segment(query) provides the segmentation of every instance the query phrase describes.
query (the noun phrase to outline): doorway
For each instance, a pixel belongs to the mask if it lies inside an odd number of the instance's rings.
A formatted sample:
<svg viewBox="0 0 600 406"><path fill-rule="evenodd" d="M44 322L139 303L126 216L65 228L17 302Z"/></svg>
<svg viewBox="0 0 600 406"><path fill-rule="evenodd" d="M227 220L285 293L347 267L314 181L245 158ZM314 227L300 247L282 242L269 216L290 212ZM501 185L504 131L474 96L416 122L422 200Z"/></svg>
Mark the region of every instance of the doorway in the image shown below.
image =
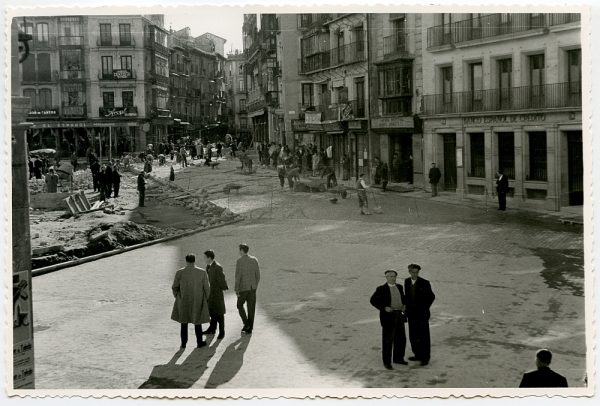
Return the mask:
<svg viewBox="0 0 600 406"><path fill-rule="evenodd" d="M568 153L568 176L569 198L569 205L574 206L583 205L583 165L582 142L582 131L567 131Z"/></svg>
<svg viewBox="0 0 600 406"><path fill-rule="evenodd" d="M413 167L412 144L412 134L400 134L398 135L390 135L389 140L389 149L390 153L389 162L391 162L390 173L391 181L396 183L403 182L413 183Z"/></svg>
<svg viewBox="0 0 600 406"><path fill-rule="evenodd" d="M449 191L456 191L457 183L456 151L456 134L443 134L443 153L444 161L442 171L443 169L444 190Z"/></svg>

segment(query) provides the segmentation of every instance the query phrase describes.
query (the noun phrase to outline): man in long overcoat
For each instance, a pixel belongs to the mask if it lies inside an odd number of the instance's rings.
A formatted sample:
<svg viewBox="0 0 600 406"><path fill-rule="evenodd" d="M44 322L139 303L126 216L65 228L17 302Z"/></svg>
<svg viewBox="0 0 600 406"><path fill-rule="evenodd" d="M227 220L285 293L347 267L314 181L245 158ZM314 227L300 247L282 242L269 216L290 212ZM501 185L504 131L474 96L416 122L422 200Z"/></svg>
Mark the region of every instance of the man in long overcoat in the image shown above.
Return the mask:
<svg viewBox="0 0 600 406"><path fill-rule="evenodd" d="M188 323L194 324L198 348L206 346L206 342L202 338L202 324L210 321L208 305L208 299L210 292L210 286L208 276L205 270L195 266L195 254L188 254L186 257L186 266L180 269L176 272L172 288L175 301L172 312L171 319L181 323L181 348L185 348L188 340Z"/></svg>
<svg viewBox="0 0 600 406"><path fill-rule="evenodd" d="M404 358L406 345L405 320L404 312L405 307L404 303L405 299L403 289L401 285L396 283L397 273L394 269L385 271L386 283L377 287L370 300L371 304L380 311L380 321L382 328L382 355L383 363L386 369L393 369L391 362L406 365L407 363Z"/></svg>
<svg viewBox="0 0 600 406"><path fill-rule="evenodd" d="M430 311L430 307L435 300L435 296L433 292L429 281L419 276L419 272L421 268L418 264L410 264L408 267L410 277L405 279L406 315L408 319L409 331L409 338L414 356L408 358L412 361L420 361L422 365L428 365L430 358L430 331L429 327Z"/></svg>
<svg viewBox="0 0 600 406"><path fill-rule="evenodd" d="M497 180L496 181L496 188L498 197L499 205L499 210L504 211L506 210L506 196L509 189L509 185L508 176L504 175L502 169L499 169L496 173Z"/></svg>
<svg viewBox="0 0 600 406"><path fill-rule="evenodd" d="M242 332L244 334L252 334L253 329L256 303L256 292L260 279L260 275L259 264L257 258L248 254L249 248L247 244L240 244L239 249L240 257L237 261L236 265L235 282L235 291L237 295L237 308L244 325ZM248 310L247 315L244 307L246 302Z"/></svg>
<svg viewBox="0 0 600 406"><path fill-rule="evenodd" d="M205 331L205 334L215 334L218 323L219 329L219 334L216 339L223 339L225 334L224 325L224 316L226 312L224 297L223 291L228 290L228 285L222 267L215 259L215 254L213 250L208 250L204 252L207 265L206 270L208 275L210 286L210 294L208 300L208 305L210 317L210 324L208 330Z"/></svg>

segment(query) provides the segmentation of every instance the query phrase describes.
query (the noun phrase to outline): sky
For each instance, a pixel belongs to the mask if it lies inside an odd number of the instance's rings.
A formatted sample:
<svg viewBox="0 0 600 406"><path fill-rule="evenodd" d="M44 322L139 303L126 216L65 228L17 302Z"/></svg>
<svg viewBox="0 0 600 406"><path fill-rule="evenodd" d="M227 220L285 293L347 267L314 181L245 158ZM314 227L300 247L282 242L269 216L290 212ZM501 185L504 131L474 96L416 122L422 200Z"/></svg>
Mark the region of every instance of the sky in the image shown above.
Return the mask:
<svg viewBox="0 0 600 406"><path fill-rule="evenodd" d="M191 28L191 35L195 37L203 34L207 32L217 35L226 39L225 48L226 54L236 49L243 50L242 35L243 13L240 8L204 7L179 7L175 8L171 7L164 10L165 20L165 28L169 29L171 27L175 30L181 29L187 26Z"/></svg>

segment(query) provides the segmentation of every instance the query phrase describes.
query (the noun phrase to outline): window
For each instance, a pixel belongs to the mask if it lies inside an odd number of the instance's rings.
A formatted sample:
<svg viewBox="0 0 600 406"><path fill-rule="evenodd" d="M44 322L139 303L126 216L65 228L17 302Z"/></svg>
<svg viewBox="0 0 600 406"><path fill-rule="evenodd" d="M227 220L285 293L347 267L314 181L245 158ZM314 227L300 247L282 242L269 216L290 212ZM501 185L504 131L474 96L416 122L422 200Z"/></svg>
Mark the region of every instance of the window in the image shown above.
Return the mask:
<svg viewBox="0 0 600 406"><path fill-rule="evenodd" d="M114 104L114 92L103 92L103 107L106 109L112 109L115 107Z"/></svg>
<svg viewBox="0 0 600 406"><path fill-rule="evenodd" d="M36 82L36 60L33 55L31 55L23 61L22 66L23 82Z"/></svg>
<svg viewBox="0 0 600 406"><path fill-rule="evenodd" d="M102 67L102 74L103 78L112 78L113 74L113 61L112 56L103 56L101 57Z"/></svg>
<svg viewBox="0 0 600 406"><path fill-rule="evenodd" d="M529 132L529 175L528 180L541 181L547 181L547 140L545 132Z"/></svg>
<svg viewBox="0 0 600 406"><path fill-rule="evenodd" d="M131 36L131 25L129 24L119 24L119 33L120 45L125 46L131 45L132 41Z"/></svg>
<svg viewBox="0 0 600 406"><path fill-rule="evenodd" d="M247 118L245 117L240 117L240 127L242 128L246 128L247 126Z"/></svg>
<svg viewBox="0 0 600 406"><path fill-rule="evenodd" d="M24 90L23 91L23 97L31 99L30 100L30 109L35 109L37 105L36 92L35 90L31 89L26 89Z"/></svg>
<svg viewBox="0 0 600 406"><path fill-rule="evenodd" d="M497 134L498 144L498 168L510 179L515 179L515 164L514 141L514 134L511 132L501 132Z"/></svg>
<svg viewBox="0 0 600 406"><path fill-rule="evenodd" d="M499 73L498 77L499 81L498 85L499 91L499 99L500 109L506 109L510 108L511 93L512 73L512 59L509 58L507 59L498 60L498 71Z"/></svg>
<svg viewBox="0 0 600 406"><path fill-rule="evenodd" d="M49 44L49 28L47 23L38 23L36 27L36 45L42 47L47 47Z"/></svg>
<svg viewBox="0 0 600 406"><path fill-rule="evenodd" d="M61 71L79 71L83 70L82 67L81 49L62 49L61 52Z"/></svg>
<svg viewBox="0 0 600 406"><path fill-rule="evenodd" d="M485 178L485 148L484 133L472 133L469 135L470 141L470 171L469 176L472 177Z"/></svg>
<svg viewBox="0 0 600 406"><path fill-rule="evenodd" d="M122 56L120 57L121 69L131 71L132 69L132 56Z"/></svg>
<svg viewBox="0 0 600 406"><path fill-rule="evenodd" d="M581 94L581 49L576 49L567 51L568 61L568 73L569 93L574 94Z"/></svg>
<svg viewBox="0 0 600 406"><path fill-rule="evenodd" d="M313 84L311 83L303 83L302 86L302 106L307 107L313 106L314 95L314 91Z"/></svg>
<svg viewBox="0 0 600 406"><path fill-rule="evenodd" d="M470 16L470 32L471 36L467 38L473 39L477 39L481 38L482 34L482 14L480 13L471 13Z"/></svg>
<svg viewBox="0 0 600 406"><path fill-rule="evenodd" d="M344 63L345 58L344 37L344 31L341 30L337 32L336 38L337 44L336 43L337 49L336 55L337 59L338 60L333 63Z"/></svg>
<svg viewBox="0 0 600 406"><path fill-rule="evenodd" d="M483 82L482 63L474 63L470 65L470 85L472 108L474 111L478 111L482 109L483 105Z"/></svg>
<svg viewBox="0 0 600 406"><path fill-rule="evenodd" d="M531 108L535 108L544 107L544 81L545 83L544 57L543 53L538 55L532 55L529 57L530 69L530 78L531 92L530 96Z"/></svg>
<svg viewBox="0 0 600 406"><path fill-rule="evenodd" d="M503 34L508 33L510 32L511 20L511 14L509 13L500 13L500 19L498 28L499 30L499 34Z"/></svg>
<svg viewBox="0 0 600 406"><path fill-rule="evenodd" d="M122 101L123 107L133 107L133 91L123 91L122 94Z"/></svg>
<svg viewBox="0 0 600 406"><path fill-rule="evenodd" d="M405 116L411 114L412 94L412 64L392 64L383 66L378 72L379 99L382 99L382 114L386 115L391 114L400 114Z"/></svg>
<svg viewBox="0 0 600 406"><path fill-rule="evenodd" d="M239 108L240 112L246 111L246 100L244 99L240 99L239 102Z"/></svg>
<svg viewBox="0 0 600 406"><path fill-rule="evenodd" d="M406 51L406 32L405 28L406 22L406 18L404 17L392 21L393 32L394 38L394 51Z"/></svg>
<svg viewBox="0 0 600 406"><path fill-rule="evenodd" d="M450 66L441 68L442 88L442 97L444 105L451 105L452 101L453 81L453 77L452 67Z"/></svg>
<svg viewBox="0 0 600 406"><path fill-rule="evenodd" d="M50 89L42 89L39 91L38 100L38 108L43 109L51 109L52 107L52 93Z"/></svg>
<svg viewBox="0 0 600 406"><path fill-rule="evenodd" d="M100 24L100 45L106 46L107 45L112 45L112 41L111 24Z"/></svg>
<svg viewBox="0 0 600 406"><path fill-rule="evenodd" d="M51 72L50 54L46 53L39 53L37 56L37 65L38 81L44 82L48 82L52 81Z"/></svg>
<svg viewBox="0 0 600 406"><path fill-rule="evenodd" d="M319 105L324 107L328 107L331 103L331 93L330 93L328 84L322 84L318 87L320 87L319 100ZM347 88L346 91L346 95L345 100L341 97L338 97L338 101L342 102L347 100Z"/></svg>
<svg viewBox="0 0 600 406"><path fill-rule="evenodd" d="M244 92L245 90L244 80L242 79L240 79L238 83L238 91L240 92Z"/></svg>
<svg viewBox="0 0 600 406"><path fill-rule="evenodd" d="M442 34L442 44L448 44L452 42L452 21L451 14L449 13L443 13L441 14Z"/></svg>
<svg viewBox="0 0 600 406"><path fill-rule="evenodd" d="M356 104L353 109L355 116L361 118L365 117L365 90L364 85L365 83L364 78L360 78L355 81L356 97Z"/></svg>

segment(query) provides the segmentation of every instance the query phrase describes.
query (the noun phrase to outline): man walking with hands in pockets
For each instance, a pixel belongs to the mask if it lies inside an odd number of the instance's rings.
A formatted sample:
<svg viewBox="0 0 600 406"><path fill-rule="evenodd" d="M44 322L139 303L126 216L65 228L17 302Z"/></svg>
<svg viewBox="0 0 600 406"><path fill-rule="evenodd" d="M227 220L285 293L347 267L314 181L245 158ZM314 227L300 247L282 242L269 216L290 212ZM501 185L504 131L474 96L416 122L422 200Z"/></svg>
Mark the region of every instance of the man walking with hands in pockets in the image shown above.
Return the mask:
<svg viewBox="0 0 600 406"><path fill-rule="evenodd" d="M252 334L255 313L256 299L256 290L260 280L260 274L259 265L257 259L253 256L248 255L249 247L245 244L240 244L239 249L240 257L237 261L236 265L235 282L235 290L237 297L237 307L244 326L242 330L242 334ZM247 302L248 313L247 315L244 306Z"/></svg>

